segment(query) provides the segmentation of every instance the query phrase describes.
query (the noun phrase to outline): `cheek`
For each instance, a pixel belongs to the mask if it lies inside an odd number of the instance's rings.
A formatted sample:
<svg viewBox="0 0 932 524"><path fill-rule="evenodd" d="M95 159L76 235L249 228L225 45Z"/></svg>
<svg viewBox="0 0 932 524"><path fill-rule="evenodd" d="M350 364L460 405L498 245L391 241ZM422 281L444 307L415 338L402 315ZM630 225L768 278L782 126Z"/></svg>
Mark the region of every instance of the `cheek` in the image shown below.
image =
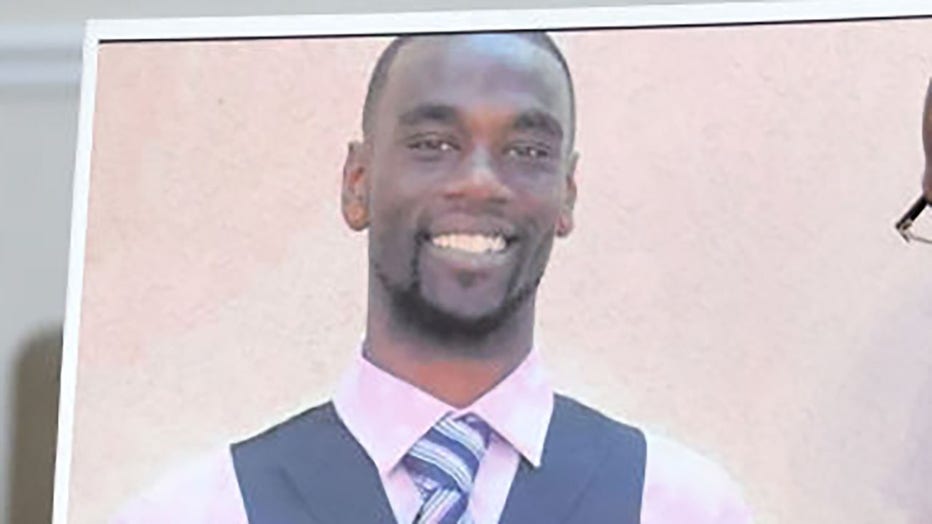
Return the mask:
<svg viewBox="0 0 932 524"><path fill-rule="evenodd" d="M417 196L401 185L382 182L373 186L370 201L369 247L371 258L385 271L397 277L408 272L416 253L417 245L418 223Z"/></svg>
<svg viewBox="0 0 932 524"><path fill-rule="evenodd" d="M554 241L557 223L560 215L561 205L554 199L545 199L536 202L535 206L528 208L528 215L529 219L525 226L528 242L524 245L525 252L524 256L526 267L541 268L547 264Z"/></svg>
<svg viewBox="0 0 932 524"><path fill-rule="evenodd" d="M372 226L386 230L398 228L412 215L414 204L417 200L417 196L411 188L406 187L405 181L400 177L388 175L384 175L376 178L370 190L370 210Z"/></svg>
<svg viewBox="0 0 932 524"><path fill-rule="evenodd" d="M531 221L536 233L543 236L551 235L553 234L560 216L563 205L562 198L563 193L558 189L552 189L540 197L527 199L527 216L531 217Z"/></svg>

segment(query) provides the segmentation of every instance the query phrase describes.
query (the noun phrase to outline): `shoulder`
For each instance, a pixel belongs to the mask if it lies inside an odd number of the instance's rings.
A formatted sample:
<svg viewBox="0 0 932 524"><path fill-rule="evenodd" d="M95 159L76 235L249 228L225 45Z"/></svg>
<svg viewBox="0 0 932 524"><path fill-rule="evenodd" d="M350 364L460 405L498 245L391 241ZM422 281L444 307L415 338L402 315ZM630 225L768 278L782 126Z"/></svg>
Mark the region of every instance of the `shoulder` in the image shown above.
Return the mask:
<svg viewBox="0 0 932 524"><path fill-rule="evenodd" d="M150 487L133 498L110 520L111 524L152 524L170 522L183 522L195 524L204 524L221 522L233 524L246 524L246 517L229 449L224 447L212 451L176 467Z"/></svg>
<svg viewBox="0 0 932 524"><path fill-rule="evenodd" d="M653 433L647 433L647 459L643 500L643 524L650 524L672 522L690 522L696 524L748 524L752 522L751 513L736 482L721 465L671 438Z"/></svg>
<svg viewBox="0 0 932 524"><path fill-rule="evenodd" d="M271 466L277 459L288 460L289 453L295 445L304 449L308 439L323 436L338 430L342 425L332 403L328 402L308 409L281 422L245 440L232 444L231 450L238 469L242 467Z"/></svg>
<svg viewBox="0 0 932 524"><path fill-rule="evenodd" d="M173 468L152 486L140 493L124 506L110 522L114 524L161 524L165 522L246 524L247 520L237 472L238 468L251 468L251 471L274 472L281 460L288 460L289 446L298 443L309 435L325 434L340 427L340 422L331 403L325 403L302 412L246 440L214 450Z"/></svg>
<svg viewBox="0 0 932 524"><path fill-rule="evenodd" d="M639 429L611 418L597 410L581 403L569 397L555 394L554 413L560 415L560 423L568 426L567 431L582 431L593 434L598 434L618 442L624 441L643 447L644 435Z"/></svg>
<svg viewBox="0 0 932 524"><path fill-rule="evenodd" d="M737 484L723 467L709 458L673 439L651 431L646 431L607 416L568 397L556 395L555 410L561 410L563 419L573 432L583 427L586 432L597 433L631 449L631 446L643 446L642 452L646 454L642 503L642 524L667 524L671 522L688 522L692 524L750 524L753 520L749 509Z"/></svg>

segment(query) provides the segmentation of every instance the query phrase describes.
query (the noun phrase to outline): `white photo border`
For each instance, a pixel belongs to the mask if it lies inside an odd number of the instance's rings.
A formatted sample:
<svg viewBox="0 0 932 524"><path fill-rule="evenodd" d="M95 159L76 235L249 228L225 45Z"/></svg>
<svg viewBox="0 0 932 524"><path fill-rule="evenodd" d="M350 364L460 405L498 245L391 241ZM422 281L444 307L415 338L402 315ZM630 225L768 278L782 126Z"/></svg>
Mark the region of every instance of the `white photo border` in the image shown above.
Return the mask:
<svg viewBox="0 0 932 524"><path fill-rule="evenodd" d="M91 20L87 22L84 40L78 135L74 174L67 290L60 388L52 524L67 524L74 413L90 175L99 46L115 42L132 42L190 40L382 36L415 33L450 33L480 31L622 29L856 21L932 17L932 4L925 0L758 0L753 1L695 4L663 4L616 7L488 10L363 14L179 18L120 20Z"/></svg>

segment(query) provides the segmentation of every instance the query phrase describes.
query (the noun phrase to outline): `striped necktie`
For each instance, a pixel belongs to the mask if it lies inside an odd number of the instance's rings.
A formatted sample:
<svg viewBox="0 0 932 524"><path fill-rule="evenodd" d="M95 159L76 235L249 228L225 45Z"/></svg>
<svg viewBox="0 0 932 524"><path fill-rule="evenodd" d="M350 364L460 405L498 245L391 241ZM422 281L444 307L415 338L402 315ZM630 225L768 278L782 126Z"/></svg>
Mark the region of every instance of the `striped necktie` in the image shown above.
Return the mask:
<svg viewBox="0 0 932 524"><path fill-rule="evenodd" d="M476 472L487 447L491 429L486 423L472 413L457 418L445 417L436 424L419 440L415 443L402 460L421 494L423 503L414 522L418 524L471 524L472 520L466 511Z"/></svg>

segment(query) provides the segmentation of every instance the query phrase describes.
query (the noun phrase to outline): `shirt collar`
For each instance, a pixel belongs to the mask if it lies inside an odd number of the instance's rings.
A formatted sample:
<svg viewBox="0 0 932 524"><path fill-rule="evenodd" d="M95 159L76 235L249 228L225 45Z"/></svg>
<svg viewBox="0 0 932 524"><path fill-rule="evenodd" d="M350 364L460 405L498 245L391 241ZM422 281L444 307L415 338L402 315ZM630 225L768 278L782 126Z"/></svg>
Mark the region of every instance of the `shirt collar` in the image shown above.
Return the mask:
<svg viewBox="0 0 932 524"><path fill-rule="evenodd" d="M413 444L437 422L449 413L456 415L470 412L476 414L489 424L495 432L535 467L539 466L553 408L553 392L537 352L532 350L522 363L501 382L471 405L462 409L457 409L404 381L380 369L364 358L360 352L343 377L334 396L335 407L345 425L366 451L381 474L386 474L397 465Z"/></svg>

